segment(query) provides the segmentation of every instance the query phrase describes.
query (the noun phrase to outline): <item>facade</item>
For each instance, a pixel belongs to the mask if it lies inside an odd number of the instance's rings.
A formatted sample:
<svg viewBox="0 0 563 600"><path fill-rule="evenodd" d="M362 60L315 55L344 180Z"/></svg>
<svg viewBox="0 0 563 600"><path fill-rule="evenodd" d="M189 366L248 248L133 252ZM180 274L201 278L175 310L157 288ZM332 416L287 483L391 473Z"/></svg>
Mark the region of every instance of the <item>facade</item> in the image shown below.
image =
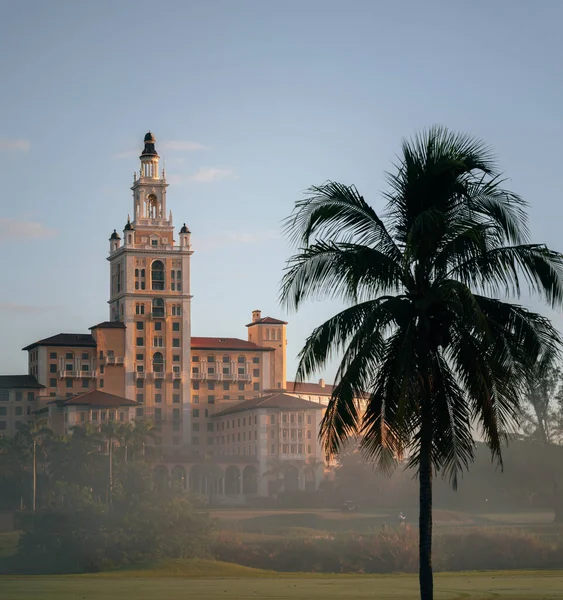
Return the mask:
<svg viewBox="0 0 563 600"><path fill-rule="evenodd" d="M156 471L163 477L174 477L197 490L222 494L245 491L255 468L256 493L265 495L280 489L279 480L263 475L272 470L272 463L292 463L296 470L296 489L305 489L305 471L311 472L310 464L323 464L317 438L318 426L332 389L321 381L317 384L287 382L286 365L287 323L253 310L245 338L191 337L190 263L193 252L190 232L185 223L176 233L167 203L166 173L160 170L155 138L150 132L145 135L139 170L132 179L132 210L120 235L115 229L109 238L109 319L90 328L90 333L62 333L34 342L23 349L28 352L28 375L0 378L0 433L16 431L17 423L31 419L34 410L46 415L59 432L69 432L72 426L84 423L102 424L103 418L121 420L146 419L154 421L160 432L154 443L160 445L165 460ZM236 487L226 474L231 465L241 478ZM213 464L214 478L201 474ZM103 407L103 402L113 402L113 407ZM319 473L313 472L314 481L319 481Z"/></svg>

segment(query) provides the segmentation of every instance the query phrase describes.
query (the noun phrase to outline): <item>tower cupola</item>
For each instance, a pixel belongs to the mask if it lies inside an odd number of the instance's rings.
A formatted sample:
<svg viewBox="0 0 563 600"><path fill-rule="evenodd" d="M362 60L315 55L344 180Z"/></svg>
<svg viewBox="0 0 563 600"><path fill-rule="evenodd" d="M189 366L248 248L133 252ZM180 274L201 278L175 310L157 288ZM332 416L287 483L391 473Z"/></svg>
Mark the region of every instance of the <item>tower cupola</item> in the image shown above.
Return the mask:
<svg viewBox="0 0 563 600"><path fill-rule="evenodd" d="M141 161L140 178L147 178L158 179L158 167L159 157L155 147L156 140L153 134L149 131L144 138L144 148L142 153L139 157Z"/></svg>
<svg viewBox="0 0 563 600"><path fill-rule="evenodd" d="M189 249L191 245L190 236L191 238L191 233L187 226L186 227L186 223L185 222L179 232L180 242L180 246L184 248Z"/></svg>
<svg viewBox="0 0 563 600"><path fill-rule="evenodd" d="M110 243L110 252L113 252L117 250L120 246L121 239L119 235L115 229L114 230L109 239Z"/></svg>

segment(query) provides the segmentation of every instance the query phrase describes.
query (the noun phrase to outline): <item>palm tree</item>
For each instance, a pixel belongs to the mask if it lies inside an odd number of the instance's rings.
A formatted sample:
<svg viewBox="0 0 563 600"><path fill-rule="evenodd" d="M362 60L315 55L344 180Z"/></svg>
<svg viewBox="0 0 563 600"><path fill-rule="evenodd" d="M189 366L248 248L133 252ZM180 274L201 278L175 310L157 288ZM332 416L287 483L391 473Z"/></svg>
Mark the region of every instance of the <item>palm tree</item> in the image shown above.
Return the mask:
<svg viewBox="0 0 563 600"><path fill-rule="evenodd" d="M312 477L313 485L313 491L316 491L317 489L316 475L319 469L319 467L324 466L325 462L321 460L314 456L309 456L305 461L304 467L304 471L311 473Z"/></svg>
<svg viewBox="0 0 563 600"><path fill-rule="evenodd" d="M384 467L400 456L408 456L408 464L418 469L420 500L419 526L420 584L422 600L433 599L431 555L432 529L432 471L441 472L456 486L457 476L473 459L472 424L478 426L494 457L501 463L501 445L515 418L526 377L539 357L557 355L561 340L548 319L508 300L519 297L522 280L551 306L560 306L563 299L563 255L529 241L524 201L503 188L490 151L481 141L440 128L434 128L404 143L396 172L388 175L387 208L382 219L354 187L331 182L310 189L310 195L297 203L285 226L299 250L289 260L280 291L283 304L297 310L307 298L338 298L349 306L312 331L301 351L296 381L301 381L324 366L329 358L342 353L334 390L321 425L321 436L328 455L336 453L345 439L360 434L363 452ZM365 396L365 411L356 400Z"/></svg>

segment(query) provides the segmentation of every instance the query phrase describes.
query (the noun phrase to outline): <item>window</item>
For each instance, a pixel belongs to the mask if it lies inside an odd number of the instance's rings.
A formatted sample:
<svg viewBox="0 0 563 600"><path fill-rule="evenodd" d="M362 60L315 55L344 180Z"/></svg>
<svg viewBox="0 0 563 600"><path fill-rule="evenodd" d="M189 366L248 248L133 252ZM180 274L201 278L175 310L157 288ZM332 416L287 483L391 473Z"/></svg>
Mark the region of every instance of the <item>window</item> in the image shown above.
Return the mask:
<svg viewBox="0 0 563 600"><path fill-rule="evenodd" d="M49 386L52 387L56 387L57 385L57 379L55 378L50 378L49 382Z"/></svg>
<svg viewBox="0 0 563 600"><path fill-rule="evenodd" d="M223 390L225 391L229 391L230 387L230 386L229 382L223 382Z"/></svg>
<svg viewBox="0 0 563 600"><path fill-rule="evenodd" d="M180 389L180 385L181 381L179 379L175 379L173 382L173 389Z"/></svg>
<svg viewBox="0 0 563 600"><path fill-rule="evenodd" d="M164 264L159 260L154 260L151 266L151 290L165 290L165 277ZM158 240L152 240L153 246L158 244Z"/></svg>
<svg viewBox="0 0 563 600"><path fill-rule="evenodd" d="M253 385L253 390L255 391L259 391L260 387L260 386L259 382L255 382Z"/></svg>
<svg viewBox="0 0 563 600"><path fill-rule="evenodd" d="M96 411L92 411L91 416L91 420L94 421L98 421L98 412Z"/></svg>
<svg viewBox="0 0 563 600"><path fill-rule="evenodd" d="M180 330L180 323L178 322L173 322L172 325L172 331L179 332Z"/></svg>
<svg viewBox="0 0 563 600"><path fill-rule="evenodd" d="M56 373L57 371L57 365L55 364L50 364L49 367L49 372L52 373Z"/></svg>
<svg viewBox="0 0 563 600"><path fill-rule="evenodd" d="M194 418L198 418L199 416L199 409L192 409L192 417Z"/></svg>
<svg viewBox="0 0 563 600"><path fill-rule="evenodd" d="M104 387L104 379L100 379L99 382L99 387L102 388ZM140 386L136 386L138 387L142 387L142 385ZM142 384L142 379L141 382Z"/></svg>
<svg viewBox="0 0 563 600"><path fill-rule="evenodd" d="M136 329L139 330L143 330L144 328L144 322L142 321L136 321Z"/></svg>
<svg viewBox="0 0 563 600"><path fill-rule="evenodd" d="M154 323L154 330L157 331L161 331L162 329L162 322L158 321Z"/></svg>
<svg viewBox="0 0 563 600"><path fill-rule="evenodd" d="M83 378L82 381L82 388L89 388L89 380L85 378Z"/></svg>
<svg viewBox="0 0 563 600"><path fill-rule="evenodd" d="M139 403L143 403L144 399L144 397L143 393L137 393L136 396L136 401Z"/></svg>
<svg viewBox="0 0 563 600"><path fill-rule="evenodd" d="M213 395L208 395L208 404L214 404L215 402L215 396Z"/></svg>
<svg viewBox="0 0 563 600"><path fill-rule="evenodd" d="M0 431L8 429L7 428L7 422L5 421L0 421Z"/></svg>
<svg viewBox="0 0 563 600"><path fill-rule="evenodd" d="M200 361L199 356L195 355L193 355L192 358L192 362L198 362Z"/></svg>
<svg viewBox="0 0 563 600"><path fill-rule="evenodd" d="M180 338L173 338L172 342L172 346L175 347L180 347Z"/></svg>
<svg viewBox="0 0 563 600"><path fill-rule="evenodd" d="M214 390L215 388L215 383L213 382L208 382L208 390Z"/></svg>
<svg viewBox="0 0 563 600"><path fill-rule="evenodd" d="M172 415L173 420L179 420L180 418L180 409L178 408L173 408Z"/></svg>
<svg viewBox="0 0 563 600"><path fill-rule="evenodd" d="M253 377L259 377L260 373L259 369L253 369Z"/></svg>
<svg viewBox="0 0 563 600"><path fill-rule="evenodd" d="M207 371L209 375L210 374L215 374L215 368L213 367L208 367Z"/></svg>
<svg viewBox="0 0 563 600"><path fill-rule="evenodd" d="M162 409L160 408L156 408L155 407L154 412L155 421L159 421L162 420Z"/></svg>
<svg viewBox="0 0 563 600"><path fill-rule="evenodd" d="M243 401L245 397L243 395L239 395L238 398L239 401Z"/></svg>
<svg viewBox="0 0 563 600"><path fill-rule="evenodd" d="M162 389L162 379L157 379L155 382L155 389Z"/></svg>
<svg viewBox="0 0 563 600"><path fill-rule="evenodd" d="M34 393L32 392L28 392L27 395L27 401L29 402L34 401Z"/></svg>
<svg viewBox="0 0 563 600"><path fill-rule="evenodd" d="M164 300L161 298L154 298L152 301L152 313L153 317L156 317L163 318L165 315Z"/></svg>
<svg viewBox="0 0 563 600"><path fill-rule="evenodd" d="M164 360L163 356L161 352L155 352L153 355L153 372L158 373L162 373L164 370Z"/></svg>
<svg viewBox="0 0 563 600"><path fill-rule="evenodd" d="M57 353L55 352L51 352L49 356L51 360L52 359L57 359Z"/></svg>
<svg viewBox="0 0 563 600"><path fill-rule="evenodd" d="M89 360L89 354L87 353L82 353L82 360Z"/></svg>
<svg viewBox="0 0 563 600"><path fill-rule="evenodd" d="M243 356L239 356L237 360L238 363L240 364L244 364L245 362L245 357Z"/></svg>
<svg viewBox="0 0 563 600"><path fill-rule="evenodd" d="M180 431L180 427L181 423L180 421L173 421L172 426L173 426L173 430L174 432L178 432Z"/></svg>
<svg viewBox="0 0 563 600"><path fill-rule="evenodd" d="M0 416L7 416L7 407L3 406L1 406L0 409Z"/></svg>
<svg viewBox="0 0 563 600"><path fill-rule="evenodd" d="M72 379L68 378L65 383L66 383L66 388L71 388L73 387L73 383Z"/></svg>
<svg viewBox="0 0 563 600"><path fill-rule="evenodd" d="M173 359L172 357L173 362L180 362L180 355L175 354L174 356L173 354Z"/></svg>
<svg viewBox="0 0 563 600"><path fill-rule="evenodd" d="M152 239L151 241L151 245L154 247L158 246L158 239ZM152 289L158 289L156 288L152 287L154 288Z"/></svg>
<svg viewBox="0 0 563 600"><path fill-rule="evenodd" d="M224 395L223 398L223 400L230 400L230 395Z"/></svg>
<svg viewBox="0 0 563 600"><path fill-rule="evenodd" d="M173 394L173 403L180 403L180 394Z"/></svg>
<svg viewBox="0 0 563 600"><path fill-rule="evenodd" d="M238 390L240 391L244 391L245 387L245 386L244 382L239 382L238 385Z"/></svg>
<svg viewBox="0 0 563 600"><path fill-rule="evenodd" d="M163 337L161 336L155 336L153 339L153 346L156 347L163 347Z"/></svg>
<svg viewBox="0 0 563 600"><path fill-rule="evenodd" d="M80 414L80 422L85 422L85 416L86 416L85 412L82 411L78 414Z"/></svg>
<svg viewBox="0 0 563 600"><path fill-rule="evenodd" d="M194 395L192 398L194 404L199 404L200 400L199 395Z"/></svg>
<svg viewBox="0 0 563 600"><path fill-rule="evenodd" d="M199 390L200 388L200 382L198 381L192 381L192 388L195 390Z"/></svg>
<svg viewBox="0 0 563 600"><path fill-rule="evenodd" d="M258 357L253 357L252 363L253 362L254 364L258 364L260 362L260 358Z"/></svg>
<svg viewBox="0 0 563 600"><path fill-rule="evenodd" d="M137 409L136 407L136 416L138 417L142 417L144 412L142 407L138 407Z"/></svg>
<svg viewBox="0 0 563 600"><path fill-rule="evenodd" d="M155 403L161 403L162 401L162 394L158 393L156 393L155 396Z"/></svg>
<svg viewBox="0 0 563 600"><path fill-rule="evenodd" d="M137 337L136 340L136 345L139 346L144 346L144 338L142 337Z"/></svg>
<svg viewBox="0 0 563 600"><path fill-rule="evenodd" d="M144 380L142 379L137 379L136 382L136 388L141 389L144 387Z"/></svg>

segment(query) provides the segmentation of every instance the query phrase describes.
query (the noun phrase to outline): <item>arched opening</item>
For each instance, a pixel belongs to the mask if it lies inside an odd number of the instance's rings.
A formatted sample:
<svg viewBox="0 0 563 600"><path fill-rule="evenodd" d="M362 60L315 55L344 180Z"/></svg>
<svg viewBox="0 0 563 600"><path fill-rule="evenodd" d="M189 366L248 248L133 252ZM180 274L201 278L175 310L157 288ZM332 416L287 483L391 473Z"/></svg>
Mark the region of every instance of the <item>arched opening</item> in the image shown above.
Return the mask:
<svg viewBox="0 0 563 600"><path fill-rule="evenodd" d="M171 476L172 484L175 488L183 490L187 489L187 478L186 471L184 467L180 465L177 465L172 468L171 472Z"/></svg>
<svg viewBox="0 0 563 600"><path fill-rule="evenodd" d="M159 260L154 260L151 266L151 290L165 290L165 273L164 266L163 262Z"/></svg>
<svg viewBox="0 0 563 600"><path fill-rule="evenodd" d="M156 352L153 356L153 372L162 373L164 370L164 360L163 356L161 352Z"/></svg>
<svg viewBox="0 0 563 600"><path fill-rule="evenodd" d="M153 317L163 317L165 316L164 307L164 300L161 298L155 298L152 302L152 311Z"/></svg>
<svg viewBox="0 0 563 600"><path fill-rule="evenodd" d="M158 202L156 195L150 194L147 199L148 213L148 217L153 219L160 218L160 214Z"/></svg>
<svg viewBox="0 0 563 600"><path fill-rule="evenodd" d="M253 466L249 465L244 468L242 478L242 482L243 494L247 495L256 494L258 493L258 476L257 469Z"/></svg>
<svg viewBox="0 0 563 600"><path fill-rule="evenodd" d="M121 290L121 266L118 262L116 269L116 292L120 292Z"/></svg>
<svg viewBox="0 0 563 600"><path fill-rule="evenodd" d="M158 465L155 469L154 473L154 477L155 485L156 489L161 492L166 490L168 487L168 482L169 480L167 467L163 465Z"/></svg>
<svg viewBox="0 0 563 600"><path fill-rule="evenodd" d="M225 476L225 494L229 496L240 495L240 479L241 477L239 467L232 465L226 469Z"/></svg>
<svg viewBox="0 0 563 600"><path fill-rule="evenodd" d="M285 492L293 492L298 491L299 487L299 474L298 470L295 466L291 465L287 465L284 469L283 488Z"/></svg>

